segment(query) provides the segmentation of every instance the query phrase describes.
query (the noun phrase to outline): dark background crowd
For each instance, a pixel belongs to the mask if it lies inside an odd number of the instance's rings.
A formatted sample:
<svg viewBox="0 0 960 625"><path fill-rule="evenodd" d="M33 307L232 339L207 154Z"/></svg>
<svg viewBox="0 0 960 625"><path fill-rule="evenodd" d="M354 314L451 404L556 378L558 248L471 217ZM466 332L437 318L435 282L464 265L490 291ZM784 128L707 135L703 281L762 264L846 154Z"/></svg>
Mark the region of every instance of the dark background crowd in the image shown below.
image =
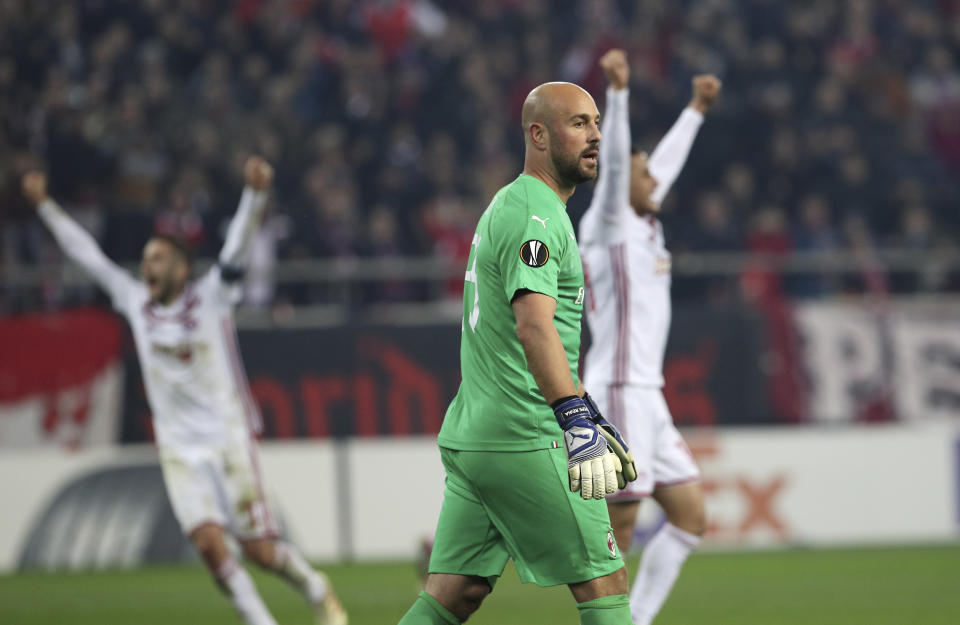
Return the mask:
<svg viewBox="0 0 960 625"><path fill-rule="evenodd" d="M724 80L724 94L704 125L686 168L664 207L669 248L675 252L839 251L881 247L933 252L954 249L960 218L960 0L818 0L786 2L771 0L277 0L77 0L0 0L0 257L7 270L40 265L58 256L49 238L19 194L19 175L30 166L48 169L54 195L100 240L109 257L134 262L151 231L182 235L205 257L214 257L240 194L242 158L256 151L276 164L277 177L271 210L257 239L256 256L271 259L341 259L431 255L462 266L478 216L495 191L518 173L522 164L521 101L533 86L552 79L582 83L603 106L604 80L596 59L611 46L625 47L631 60L631 118L635 143L651 150L689 99L691 76L709 71ZM795 296L814 296L844 288L828 280L806 277L788 284ZM585 187L569 203L575 218L585 209L591 192ZM920 285L927 290L955 289L951 279L935 276ZM412 295L396 284L380 296L403 298Z"/></svg>

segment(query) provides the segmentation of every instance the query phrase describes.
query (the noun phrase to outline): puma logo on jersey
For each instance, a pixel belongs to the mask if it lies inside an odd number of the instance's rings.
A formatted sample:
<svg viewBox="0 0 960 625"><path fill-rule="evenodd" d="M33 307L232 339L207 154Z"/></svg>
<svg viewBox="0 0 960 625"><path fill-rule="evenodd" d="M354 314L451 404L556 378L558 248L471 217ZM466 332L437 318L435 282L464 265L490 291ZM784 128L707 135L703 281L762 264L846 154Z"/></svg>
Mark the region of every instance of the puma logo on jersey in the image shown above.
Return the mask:
<svg viewBox="0 0 960 625"><path fill-rule="evenodd" d="M537 216L533 215L530 219L540 222L545 229L547 226L546 222L550 220L550 218L549 217L544 219L542 219Z"/></svg>

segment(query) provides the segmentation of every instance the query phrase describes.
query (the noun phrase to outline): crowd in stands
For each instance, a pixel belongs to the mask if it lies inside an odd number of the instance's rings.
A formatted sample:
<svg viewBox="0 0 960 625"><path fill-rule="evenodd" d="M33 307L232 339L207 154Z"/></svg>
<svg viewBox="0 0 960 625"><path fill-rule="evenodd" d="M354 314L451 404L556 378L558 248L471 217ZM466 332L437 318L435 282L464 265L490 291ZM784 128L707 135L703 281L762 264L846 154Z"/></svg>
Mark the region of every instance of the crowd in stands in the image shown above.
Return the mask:
<svg viewBox="0 0 960 625"><path fill-rule="evenodd" d="M214 257L241 191L240 162L252 151L263 155L277 166L275 193L255 252L265 259L342 259L432 255L463 266L477 219L496 189L512 179L522 167L521 101L532 87L550 79L583 84L603 106L604 81L596 59L611 46L625 47L631 62L631 115L634 143L651 150L689 99L691 76L709 71L723 79L724 89L663 212L668 244L674 252L759 251L775 254L888 247L933 251L956 247L960 213L960 8L958 0L872 0L785 2L774 0L186 0L9 0L0 2L0 258L7 269L49 263L57 251L19 194L19 175L30 166L49 170L54 193L118 261L136 261L150 232L178 233L195 246L199 257ZM844 289L844 284L814 276L789 283L792 295L815 296ZM575 219L586 207L591 189L583 188L569 203ZM934 276L919 286L933 291L957 287L948 277ZM395 284L370 297L408 298L411 290ZM266 286L249 297L266 303L276 295Z"/></svg>

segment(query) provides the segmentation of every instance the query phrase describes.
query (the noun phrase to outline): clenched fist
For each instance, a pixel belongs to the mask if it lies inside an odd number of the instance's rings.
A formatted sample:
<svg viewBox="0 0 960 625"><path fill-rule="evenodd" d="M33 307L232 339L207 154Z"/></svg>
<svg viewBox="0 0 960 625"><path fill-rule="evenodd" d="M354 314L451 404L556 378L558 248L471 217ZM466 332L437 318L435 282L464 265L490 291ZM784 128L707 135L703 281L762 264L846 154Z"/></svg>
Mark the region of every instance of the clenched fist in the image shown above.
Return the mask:
<svg viewBox="0 0 960 625"><path fill-rule="evenodd" d="M614 48L608 51L600 58L599 63L602 68L611 87L617 90L621 90L628 86L629 76L629 66L626 53L621 49Z"/></svg>
<svg viewBox="0 0 960 625"><path fill-rule="evenodd" d="M689 106L703 114L708 110L717 98L722 88L722 82L714 75L707 74L705 75L697 75L692 80L693 96Z"/></svg>
<svg viewBox="0 0 960 625"><path fill-rule="evenodd" d="M47 189L47 181L46 176L43 172L37 171L29 171L22 177L22 190L29 202L35 206L38 206L48 198Z"/></svg>
<svg viewBox="0 0 960 625"><path fill-rule="evenodd" d="M252 156L245 161L244 170L244 176L246 185L257 191L264 191L268 189L272 182L274 174L273 167L264 159L258 156Z"/></svg>

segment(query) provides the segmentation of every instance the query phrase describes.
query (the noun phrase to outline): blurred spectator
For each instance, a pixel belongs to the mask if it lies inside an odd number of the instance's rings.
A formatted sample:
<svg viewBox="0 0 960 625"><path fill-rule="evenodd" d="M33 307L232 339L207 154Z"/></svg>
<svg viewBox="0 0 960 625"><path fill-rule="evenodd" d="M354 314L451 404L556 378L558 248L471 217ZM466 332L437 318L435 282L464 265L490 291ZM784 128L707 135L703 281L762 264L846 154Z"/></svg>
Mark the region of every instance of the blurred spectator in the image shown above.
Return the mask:
<svg viewBox="0 0 960 625"><path fill-rule="evenodd" d="M478 216L469 210L462 198L451 195L442 195L425 207L422 216L422 224L431 241L433 255L442 261L444 265L466 266L472 244ZM448 283L445 294L452 299L458 299L463 293L463 279L455 278Z"/></svg>
<svg viewBox="0 0 960 625"><path fill-rule="evenodd" d="M741 277L741 285L748 301L773 301L782 299L784 294L782 286L783 277L778 264L791 250L792 246L787 229L787 223L783 209L775 206L765 206L758 211L753 218L745 240L746 246L753 258L748 263Z"/></svg>
<svg viewBox="0 0 960 625"><path fill-rule="evenodd" d="M923 251L928 251L933 247L934 239L934 230L929 211L924 205L913 205L905 208L902 214L901 239L905 248Z"/></svg>
<svg viewBox="0 0 960 625"><path fill-rule="evenodd" d="M843 232L846 244L853 257L856 267L856 272L846 278L845 289L850 292L869 295L876 301L884 302L890 291L886 268L878 257L874 234L871 231L867 220L861 213L851 212L845 218L843 224Z"/></svg>
<svg viewBox="0 0 960 625"><path fill-rule="evenodd" d="M925 265L920 272L896 272L891 275L892 288L897 292L936 292L945 287L950 277L939 262L938 253L954 246L954 241L944 233L936 231L928 208L921 203L905 206L901 214L901 232L896 241L898 248L920 252L924 252Z"/></svg>
<svg viewBox="0 0 960 625"><path fill-rule="evenodd" d="M374 208L367 221L367 228L361 246L362 254L367 257L388 262L403 255L395 212L382 205ZM364 284L363 302L406 301L412 299L414 289L410 282L401 278L392 278L385 280L368 282Z"/></svg>
<svg viewBox="0 0 960 625"><path fill-rule="evenodd" d="M696 221L692 230L686 237L690 250L707 252L720 251L733 251L741 249L741 242L739 233L733 217L729 203L724 195L717 192L704 194L697 203Z"/></svg>
<svg viewBox="0 0 960 625"><path fill-rule="evenodd" d="M701 195L696 207L695 221L679 242L671 244L673 251L720 252L738 251L742 249L739 228L735 222L728 202L724 195L718 192L712 192ZM675 298L716 303L726 301L733 297L736 291L736 283L734 277L698 277L678 281L673 291Z"/></svg>
<svg viewBox="0 0 960 625"><path fill-rule="evenodd" d="M796 251L819 255L826 257L833 252L839 251L840 245L839 236L832 223L830 206L822 195L813 194L802 200L796 225L793 229L793 247ZM796 275L790 281L790 293L798 297L815 297L825 295L835 290L833 275L825 272L813 272Z"/></svg>
<svg viewBox="0 0 960 625"><path fill-rule="evenodd" d="M158 213L154 220L154 232L165 235L173 236L183 239L192 249L199 250L207 239L202 214L209 202L203 193L189 190L184 183L174 187L169 195L167 206Z"/></svg>
<svg viewBox="0 0 960 625"><path fill-rule="evenodd" d="M960 69L956 3L810 0L802 3L679 0L666 2L540 0L479 2L414 0L331 0L324 2L210 2L69 3L42 1L0 3L0 180L17 179L17 154L31 154L49 168L58 196L100 213L106 253L123 261L136 258L128 240L155 227L189 234L207 256L219 246L217 225L233 209L237 165L223 161L257 150L279 165L275 197L291 222L291 238L274 250L278 258L350 258L386 250L403 255L437 254L451 262L463 262L476 217L496 191L520 169L519 103L538 82L562 79L580 81L602 102L603 90L595 59L610 45L627 45L634 67L631 117L636 137L649 146L670 126L696 72L715 71L725 82L724 98L668 203L664 219L671 248L677 251L744 251L740 227L766 206L786 207L787 238L800 250L824 249L831 229L807 202L813 195L828 203L826 221L840 224L856 213L861 229L888 245L906 244L901 206L923 206L934 233L960 227ZM37 263L29 219L4 205L0 220L3 264ZM791 286L798 295L831 292L831 285L802 281ZM586 188L570 201L574 218L590 198ZM922 191L907 199L899 195L911 185ZM936 241L952 247L956 236Z"/></svg>

